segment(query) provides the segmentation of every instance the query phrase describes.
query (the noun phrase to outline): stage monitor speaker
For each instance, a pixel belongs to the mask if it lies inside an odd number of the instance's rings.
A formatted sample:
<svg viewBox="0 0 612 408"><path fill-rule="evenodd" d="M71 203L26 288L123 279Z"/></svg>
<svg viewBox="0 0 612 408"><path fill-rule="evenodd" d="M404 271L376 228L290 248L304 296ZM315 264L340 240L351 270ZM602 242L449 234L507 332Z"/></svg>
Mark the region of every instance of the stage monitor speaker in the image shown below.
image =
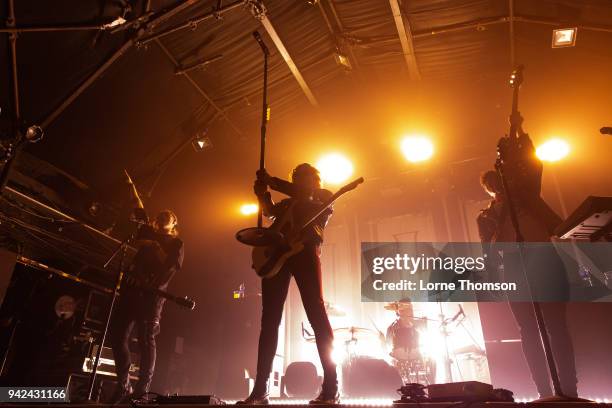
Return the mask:
<svg viewBox="0 0 612 408"><path fill-rule="evenodd" d="M320 382L320 377L318 376L316 368L313 363L304 361L294 362L288 365L283 376L283 391L288 397L304 399L309 399L315 397L319 388Z"/></svg>
<svg viewBox="0 0 612 408"><path fill-rule="evenodd" d="M397 398L397 391L403 384L402 380L397 370L382 360L366 357L357 357L343 367L343 394L352 398Z"/></svg>

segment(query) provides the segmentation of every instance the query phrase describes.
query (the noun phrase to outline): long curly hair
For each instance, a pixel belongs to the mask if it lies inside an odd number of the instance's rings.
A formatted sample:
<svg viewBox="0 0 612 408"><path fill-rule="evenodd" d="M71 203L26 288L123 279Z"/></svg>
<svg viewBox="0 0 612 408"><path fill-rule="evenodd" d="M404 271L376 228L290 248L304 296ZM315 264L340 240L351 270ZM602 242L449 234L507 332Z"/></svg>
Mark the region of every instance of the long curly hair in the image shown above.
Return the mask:
<svg viewBox="0 0 612 408"><path fill-rule="evenodd" d="M167 233L170 235L175 237L178 236L178 231L177 227L178 223L178 219L175 213L172 210L166 209L159 212L154 221L157 226L164 225L171 219L174 220L174 225L172 229Z"/></svg>

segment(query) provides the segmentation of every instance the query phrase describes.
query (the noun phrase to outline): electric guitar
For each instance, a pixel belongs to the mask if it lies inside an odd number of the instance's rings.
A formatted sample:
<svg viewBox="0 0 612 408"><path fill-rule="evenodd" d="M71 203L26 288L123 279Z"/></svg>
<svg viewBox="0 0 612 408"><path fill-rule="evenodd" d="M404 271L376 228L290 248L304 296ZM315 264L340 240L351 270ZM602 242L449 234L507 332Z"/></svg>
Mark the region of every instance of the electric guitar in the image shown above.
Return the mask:
<svg viewBox="0 0 612 408"><path fill-rule="evenodd" d="M159 296L172 302L182 307L190 310L194 310L196 305L195 301L190 298L186 296L182 297L176 296L170 293L165 291L142 283L137 279L129 276L124 276L124 282L127 286L150 293Z"/></svg>
<svg viewBox="0 0 612 408"><path fill-rule="evenodd" d="M287 234L279 244L271 246L261 247L254 247L252 254L252 266L259 277L266 278L270 278L276 275L280 270L288 258L300 252L304 249L304 244L301 236L304 230L309 226L330 206L342 195L356 188L359 184L363 183L364 179L359 178L341 188L320 206L310 218L298 228L293 228L291 233ZM289 207L284 215L285 218L293 208ZM286 221L282 221L278 224L282 225Z"/></svg>

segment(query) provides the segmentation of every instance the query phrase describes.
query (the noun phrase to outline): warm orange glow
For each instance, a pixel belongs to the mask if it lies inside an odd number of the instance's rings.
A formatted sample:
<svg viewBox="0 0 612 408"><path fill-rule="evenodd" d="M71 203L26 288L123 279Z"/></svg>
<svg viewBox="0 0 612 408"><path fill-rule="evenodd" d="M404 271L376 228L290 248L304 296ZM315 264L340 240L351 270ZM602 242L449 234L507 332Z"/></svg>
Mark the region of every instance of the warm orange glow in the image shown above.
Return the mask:
<svg viewBox="0 0 612 408"><path fill-rule="evenodd" d="M433 144L429 138L421 135L411 135L403 138L401 142L401 150L407 160L414 163L421 162L429 159L433 156L434 150Z"/></svg>
<svg viewBox="0 0 612 408"><path fill-rule="evenodd" d="M568 143L561 139L557 138L554 138L547 141L536 148L536 154L539 159L543 161L550 162L555 162L560 160L564 158L568 155L570 151L570 147Z"/></svg>
<svg viewBox="0 0 612 408"><path fill-rule="evenodd" d="M258 204L254 203L246 203L240 206L240 213L245 216L247 216L252 215L257 213L259 209Z"/></svg>
<svg viewBox="0 0 612 408"><path fill-rule="evenodd" d="M319 171L323 182L331 184L338 184L348 180L353 173L354 170L353 165L344 155L337 153L332 153L322 156L317 162L315 166Z"/></svg>

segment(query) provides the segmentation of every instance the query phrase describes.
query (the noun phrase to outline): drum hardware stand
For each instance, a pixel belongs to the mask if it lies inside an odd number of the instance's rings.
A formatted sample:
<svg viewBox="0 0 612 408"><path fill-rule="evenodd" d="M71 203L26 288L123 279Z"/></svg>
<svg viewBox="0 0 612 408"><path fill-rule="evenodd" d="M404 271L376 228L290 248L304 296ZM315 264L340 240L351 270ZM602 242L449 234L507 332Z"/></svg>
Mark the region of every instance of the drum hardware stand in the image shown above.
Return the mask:
<svg viewBox="0 0 612 408"><path fill-rule="evenodd" d="M452 373L452 361L450 357L449 347L448 343L448 339L450 335L447 328L451 320L445 317L442 306L442 302L438 302L440 310L439 319L440 317L440 329L444 340L445 350L445 359L444 363L445 367L446 382L453 382Z"/></svg>

